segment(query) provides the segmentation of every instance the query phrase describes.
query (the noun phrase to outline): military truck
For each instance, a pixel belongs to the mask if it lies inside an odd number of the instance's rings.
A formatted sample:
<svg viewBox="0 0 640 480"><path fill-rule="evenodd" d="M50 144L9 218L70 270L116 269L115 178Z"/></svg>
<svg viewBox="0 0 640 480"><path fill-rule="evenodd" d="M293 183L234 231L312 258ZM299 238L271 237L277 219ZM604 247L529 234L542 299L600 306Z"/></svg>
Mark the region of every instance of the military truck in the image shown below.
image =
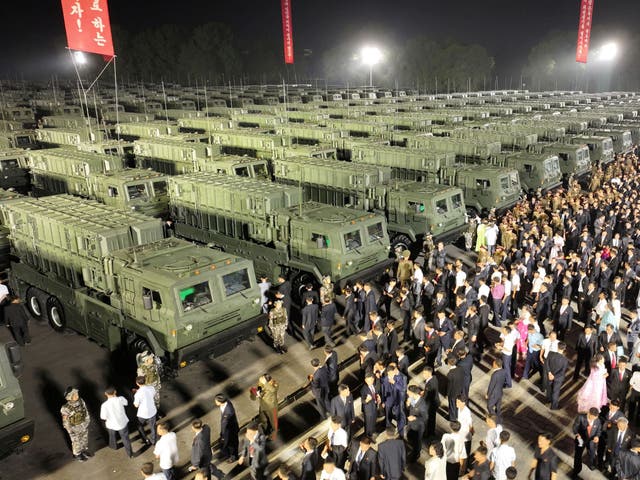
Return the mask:
<svg viewBox="0 0 640 480"><path fill-rule="evenodd" d="M13 148L34 149L40 147L36 139L36 133L32 130L6 130L4 131L0 131L0 148Z"/></svg>
<svg viewBox="0 0 640 480"><path fill-rule="evenodd" d="M519 151L521 152L507 153L501 155L497 162L498 165L515 169L519 172L519 178L523 189L528 192L534 192L540 190L543 192L554 189L561 185L562 181L562 172L560 168L558 155L550 153L539 153L527 151Z"/></svg>
<svg viewBox="0 0 640 480"><path fill-rule="evenodd" d="M613 142L611 138L607 136L600 136L579 135L568 137L568 141L572 144L587 145L590 153L590 157L593 163L601 165L605 165L611 162L615 159L615 154L613 148Z"/></svg>
<svg viewBox="0 0 640 480"><path fill-rule="evenodd" d="M555 143L542 145L539 149L542 152L552 154L558 156L560 169L562 173L563 180L566 181L571 177L580 180L591 171L591 162L589 153L589 149L586 145Z"/></svg>
<svg viewBox="0 0 640 480"><path fill-rule="evenodd" d="M169 178L170 209L176 224L176 234L185 238L213 245L227 251L253 259L258 272L274 278L283 272L292 277L295 289L311 281L320 282L323 275L329 275L341 285L353 278L369 275L388 264L390 247L385 218L379 215L311 202L303 202L299 188L248 178L222 175L210 172L199 172Z"/></svg>
<svg viewBox="0 0 640 480"><path fill-rule="evenodd" d="M134 122L130 123L120 123L116 125L115 133L125 140L130 141L136 140L142 138L149 138L158 137L162 135L175 135L180 133L178 125L173 123L165 122Z"/></svg>
<svg viewBox="0 0 640 480"><path fill-rule="evenodd" d="M23 368L20 347L15 341L6 344L0 343L0 408L2 408L2 416L0 416L0 459L4 458L12 453L21 449L32 441L34 434L34 424L33 420L26 418L25 413L24 397L18 380Z"/></svg>
<svg viewBox="0 0 640 480"><path fill-rule="evenodd" d="M14 260L11 255L9 235L9 231L6 220L3 215L0 209L0 271L4 271L9 268L12 260ZM23 197L23 195L14 191L8 190L0 189L0 203L10 202Z"/></svg>
<svg viewBox="0 0 640 480"><path fill-rule="evenodd" d="M11 265L10 286L24 299L31 316L48 322L55 331L74 330L111 349L151 350L171 366L183 366L201 356L226 351L242 339L256 334L261 325L259 291L251 261L228 254L196 246L177 238L163 239L162 221L136 213L126 213L94 201L62 195L39 198L25 198L0 204L11 231L12 252L21 260Z"/></svg>
<svg viewBox="0 0 640 480"><path fill-rule="evenodd" d="M76 146L84 142L100 142L105 140L106 135L104 131L94 128L90 130L88 128L40 128L35 130L35 134L38 142L48 146L60 146L67 145Z"/></svg>
<svg viewBox="0 0 640 480"><path fill-rule="evenodd" d="M496 157L500 154L502 146L499 141L470 140L453 138L439 137L427 134L412 134L408 132L398 132L391 135L391 145L398 146L414 149L429 150L454 153L459 161L465 161L471 159L489 160Z"/></svg>
<svg viewBox="0 0 640 480"><path fill-rule="evenodd" d="M27 151L20 148L7 148L5 149L0 149L0 188L5 189L14 189L23 193L26 193L30 186L28 168Z"/></svg>
<svg viewBox="0 0 640 480"><path fill-rule="evenodd" d="M314 159L295 157L273 160L273 173L276 181L293 185L300 185L304 191L305 199L342 207L349 207L377 213L386 217L392 249L399 254L406 249L415 249L422 246L422 238L428 233L439 239L456 239L465 225L465 208L462 191L458 188L401 180L391 180L391 168L357 164L328 159Z"/></svg>
<svg viewBox="0 0 640 480"><path fill-rule="evenodd" d="M482 212L494 209L501 211L514 205L520 196L521 190L518 171L511 168L480 165L455 163L455 152L435 152L425 149L412 149L401 147L383 146L372 143L351 142L344 147L349 148L351 161L358 164L365 164L391 167L393 178L460 187L464 194L464 202L468 210Z"/></svg>
<svg viewBox="0 0 640 480"><path fill-rule="evenodd" d="M633 145L631 131L623 128L608 128L604 129L595 129L589 130L589 134L599 136L610 137L613 143L614 152L620 154L627 154L633 149Z"/></svg>

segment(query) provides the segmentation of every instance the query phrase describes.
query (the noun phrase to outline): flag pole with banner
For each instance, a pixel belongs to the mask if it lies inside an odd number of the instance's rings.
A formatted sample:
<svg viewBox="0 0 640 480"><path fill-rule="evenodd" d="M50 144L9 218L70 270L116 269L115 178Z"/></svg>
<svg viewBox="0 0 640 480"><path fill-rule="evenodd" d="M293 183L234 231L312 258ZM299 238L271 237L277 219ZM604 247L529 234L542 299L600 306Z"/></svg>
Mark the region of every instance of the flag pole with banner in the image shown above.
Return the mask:
<svg viewBox="0 0 640 480"><path fill-rule="evenodd" d="M589 48L593 12L594 0L582 0L581 2L576 52L576 62L583 63L587 63L588 52Z"/></svg>
<svg viewBox="0 0 640 480"><path fill-rule="evenodd" d="M292 27L291 0L281 0L282 23L283 35L284 60L286 64L294 64L294 59L293 34Z"/></svg>

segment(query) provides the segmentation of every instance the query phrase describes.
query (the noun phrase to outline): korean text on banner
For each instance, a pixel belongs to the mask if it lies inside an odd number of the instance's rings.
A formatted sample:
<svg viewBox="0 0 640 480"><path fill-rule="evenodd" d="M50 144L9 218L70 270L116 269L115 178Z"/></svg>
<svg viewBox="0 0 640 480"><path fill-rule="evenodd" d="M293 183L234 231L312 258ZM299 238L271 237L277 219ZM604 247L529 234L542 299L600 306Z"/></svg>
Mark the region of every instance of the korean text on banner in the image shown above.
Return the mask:
<svg viewBox="0 0 640 480"><path fill-rule="evenodd" d="M68 45L69 49L92 53L100 54L106 57L114 57L114 51L109 18L107 0L61 0Z"/></svg>
<svg viewBox="0 0 640 480"><path fill-rule="evenodd" d="M578 32L576 52L576 62L587 63L587 59L590 40L594 0L582 0L581 2Z"/></svg>
<svg viewBox="0 0 640 480"><path fill-rule="evenodd" d="M283 35L284 55L285 64L294 64L293 36L292 27L291 4L291 0L281 0L282 20Z"/></svg>

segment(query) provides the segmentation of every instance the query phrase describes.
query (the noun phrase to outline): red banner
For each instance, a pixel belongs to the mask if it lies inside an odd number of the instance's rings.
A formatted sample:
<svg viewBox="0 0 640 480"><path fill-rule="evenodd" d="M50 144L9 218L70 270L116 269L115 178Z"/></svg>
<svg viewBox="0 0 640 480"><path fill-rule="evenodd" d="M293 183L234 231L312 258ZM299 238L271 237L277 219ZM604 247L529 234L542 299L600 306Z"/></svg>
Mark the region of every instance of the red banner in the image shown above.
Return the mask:
<svg viewBox="0 0 640 480"><path fill-rule="evenodd" d="M108 57L114 57L114 52L108 10L107 0L61 0L68 45L69 49L98 54Z"/></svg>
<svg viewBox="0 0 640 480"><path fill-rule="evenodd" d="M282 21L284 52L284 59L286 64L294 64L293 36L292 29L291 4L291 0L281 0Z"/></svg>
<svg viewBox="0 0 640 480"><path fill-rule="evenodd" d="M594 0L582 0L580 10L576 55L576 62L587 63L587 59L590 40Z"/></svg>

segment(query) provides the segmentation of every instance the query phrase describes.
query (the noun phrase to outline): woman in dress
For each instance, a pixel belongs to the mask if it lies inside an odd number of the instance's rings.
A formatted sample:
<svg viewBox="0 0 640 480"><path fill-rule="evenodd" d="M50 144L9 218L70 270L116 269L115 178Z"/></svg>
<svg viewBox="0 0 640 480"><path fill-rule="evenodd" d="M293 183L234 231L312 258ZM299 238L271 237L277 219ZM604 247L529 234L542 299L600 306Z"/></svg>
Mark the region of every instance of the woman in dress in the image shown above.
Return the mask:
<svg viewBox="0 0 640 480"><path fill-rule="evenodd" d="M578 413L588 412L590 408L594 407L598 409L607 404L607 392L606 379L608 375L604 363L604 356L601 354L597 354L592 361L591 366L591 371L589 376L585 383L578 393Z"/></svg>
<svg viewBox="0 0 640 480"><path fill-rule="evenodd" d="M425 463L425 475L424 480L443 480L447 478L446 473L446 458L444 458L444 448L440 442L434 442L429 445L428 450L430 457Z"/></svg>
<svg viewBox="0 0 640 480"><path fill-rule="evenodd" d="M527 345L528 333L528 325L533 323L531 320L531 315L528 306L522 306L520 317L516 320L516 328L519 333L519 336L516 342L517 352L520 359L526 358L526 356L528 349ZM537 326L537 323L534 324Z"/></svg>

